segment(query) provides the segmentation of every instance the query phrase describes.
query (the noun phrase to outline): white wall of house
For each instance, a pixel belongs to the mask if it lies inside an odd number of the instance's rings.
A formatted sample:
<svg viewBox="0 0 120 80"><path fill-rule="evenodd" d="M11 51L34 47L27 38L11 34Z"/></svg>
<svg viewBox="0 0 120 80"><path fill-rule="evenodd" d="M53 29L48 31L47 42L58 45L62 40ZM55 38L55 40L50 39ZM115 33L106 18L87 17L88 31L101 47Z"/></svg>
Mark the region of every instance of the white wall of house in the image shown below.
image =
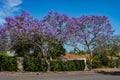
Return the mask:
<svg viewBox="0 0 120 80"><path fill-rule="evenodd" d="M15 55L15 51L7 51L7 55L10 56L14 56Z"/></svg>

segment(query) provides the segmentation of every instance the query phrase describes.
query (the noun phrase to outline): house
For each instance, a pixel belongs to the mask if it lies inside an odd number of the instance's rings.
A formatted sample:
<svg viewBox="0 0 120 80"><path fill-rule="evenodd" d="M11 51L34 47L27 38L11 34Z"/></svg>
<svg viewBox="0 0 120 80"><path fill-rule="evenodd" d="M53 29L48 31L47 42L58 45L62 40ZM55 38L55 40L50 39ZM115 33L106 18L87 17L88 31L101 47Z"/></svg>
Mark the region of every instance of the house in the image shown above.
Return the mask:
<svg viewBox="0 0 120 80"><path fill-rule="evenodd" d="M85 69L83 70L88 70L87 64L86 61L89 57L90 59L90 55L86 54L87 55L79 55L71 53L67 53L64 55L60 55L60 59L64 61L69 60L84 60L85 65Z"/></svg>
<svg viewBox="0 0 120 80"><path fill-rule="evenodd" d="M60 59L65 60L78 60L86 58L86 60L90 59L90 54L76 55L78 54L68 53L64 54L66 55L62 55L61 54Z"/></svg>
<svg viewBox="0 0 120 80"><path fill-rule="evenodd" d="M108 56L106 57L110 60L117 60L118 58L119 57L112 56Z"/></svg>
<svg viewBox="0 0 120 80"><path fill-rule="evenodd" d="M120 58L113 56L107 56L108 60L110 60L109 65L109 66L114 67L114 68L119 67L119 62L120 64L119 59Z"/></svg>

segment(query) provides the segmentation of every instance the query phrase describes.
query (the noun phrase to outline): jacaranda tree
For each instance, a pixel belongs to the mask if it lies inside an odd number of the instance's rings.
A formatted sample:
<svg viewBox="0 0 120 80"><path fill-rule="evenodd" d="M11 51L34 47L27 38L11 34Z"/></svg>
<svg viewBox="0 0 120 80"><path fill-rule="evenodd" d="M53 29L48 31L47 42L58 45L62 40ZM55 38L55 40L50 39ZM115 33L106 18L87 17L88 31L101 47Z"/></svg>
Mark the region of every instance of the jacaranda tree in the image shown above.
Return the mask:
<svg viewBox="0 0 120 80"><path fill-rule="evenodd" d="M41 53L46 62L48 68L47 69L48 72L50 69L50 64L51 56L49 52L50 52L53 47L51 47L53 43L54 44L62 44L66 41L67 35L65 35L65 28L66 22L68 17L65 15L60 15L59 13L55 12L56 13L52 12L49 12L47 16L45 16L43 20L38 20L33 18L25 11L23 11L22 14L14 16L15 17L6 17L6 21L3 26L4 27L6 27L6 30L7 36L9 40L9 49L13 49L13 47L17 46L22 43L24 44L22 45L29 45L37 47L40 51L40 55Z"/></svg>
<svg viewBox="0 0 120 80"><path fill-rule="evenodd" d="M77 42L85 46L87 51L88 51L88 54L89 52L91 57L90 62L90 68L92 68L92 50L98 45L106 42L106 40L110 39L111 35L112 37L113 32L111 24L109 22L108 18L105 16L94 16L90 15L92 16L83 16L75 18L74 17L72 18L73 22L73 26L76 26L77 28L78 29L74 32L76 33L75 36L76 42Z"/></svg>

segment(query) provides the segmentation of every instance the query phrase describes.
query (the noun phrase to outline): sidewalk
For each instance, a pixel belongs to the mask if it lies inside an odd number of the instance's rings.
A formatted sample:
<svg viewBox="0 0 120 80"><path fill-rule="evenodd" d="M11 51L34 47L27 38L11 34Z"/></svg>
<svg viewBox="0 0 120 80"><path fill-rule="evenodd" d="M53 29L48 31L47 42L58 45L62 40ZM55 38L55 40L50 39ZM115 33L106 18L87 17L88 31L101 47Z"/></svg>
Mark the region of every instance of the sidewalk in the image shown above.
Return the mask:
<svg viewBox="0 0 120 80"><path fill-rule="evenodd" d="M92 69L95 71L93 72L99 71L112 72L120 71L120 68L101 68L97 69Z"/></svg>
<svg viewBox="0 0 120 80"><path fill-rule="evenodd" d="M15 72L3 71L5 72L0 72L0 76L3 75L10 76L8 75L12 76L10 75L14 76L15 74L15 76L24 75L39 75L44 76L49 75L53 75L66 74L70 75L79 74L90 74L95 72L93 71L63 71L49 72Z"/></svg>
<svg viewBox="0 0 120 80"><path fill-rule="evenodd" d="M94 69L90 71L63 71L49 72L10 72L8 71L0 72L0 76L3 75L7 75L5 76L11 75L15 76L14 75L16 76L17 74L17 76L22 75L39 75L43 76L50 75L54 75L65 74L69 74L67 75L72 74L70 75L79 74L93 74L97 72L120 72L120 68L103 68L105 69L101 68L103 69L99 68L101 69Z"/></svg>

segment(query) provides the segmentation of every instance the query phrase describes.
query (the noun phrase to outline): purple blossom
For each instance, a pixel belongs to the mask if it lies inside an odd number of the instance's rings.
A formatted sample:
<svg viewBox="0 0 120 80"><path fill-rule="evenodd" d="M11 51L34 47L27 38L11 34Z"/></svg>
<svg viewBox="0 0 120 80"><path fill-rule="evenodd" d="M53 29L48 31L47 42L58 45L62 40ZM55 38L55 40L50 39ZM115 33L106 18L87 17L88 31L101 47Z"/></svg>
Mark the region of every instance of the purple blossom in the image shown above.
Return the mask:
<svg viewBox="0 0 120 80"><path fill-rule="evenodd" d="M90 41L92 40L94 41L99 38L98 37L98 36L102 36L106 37L106 35L108 36L112 34L113 32L112 27L107 17L105 16L98 16L90 15L78 17L69 18L66 14L61 14L57 12L50 11L42 20L35 19L31 16L30 16L28 12L24 11L22 11L22 14L19 14L13 17L6 17L6 22L2 25L5 29L0 28L0 38L2 38L2 34L4 34L7 32L12 39L13 40L18 40L29 41L29 43L30 43L34 42L35 36L36 35L40 38L41 38L43 42L40 44L45 44L46 42L57 43L61 42L62 43L70 42L70 41L75 43L78 42L85 45L86 40L89 45L93 44L94 43ZM15 44L16 42L12 41L11 44ZM38 38L38 43L40 42Z"/></svg>

